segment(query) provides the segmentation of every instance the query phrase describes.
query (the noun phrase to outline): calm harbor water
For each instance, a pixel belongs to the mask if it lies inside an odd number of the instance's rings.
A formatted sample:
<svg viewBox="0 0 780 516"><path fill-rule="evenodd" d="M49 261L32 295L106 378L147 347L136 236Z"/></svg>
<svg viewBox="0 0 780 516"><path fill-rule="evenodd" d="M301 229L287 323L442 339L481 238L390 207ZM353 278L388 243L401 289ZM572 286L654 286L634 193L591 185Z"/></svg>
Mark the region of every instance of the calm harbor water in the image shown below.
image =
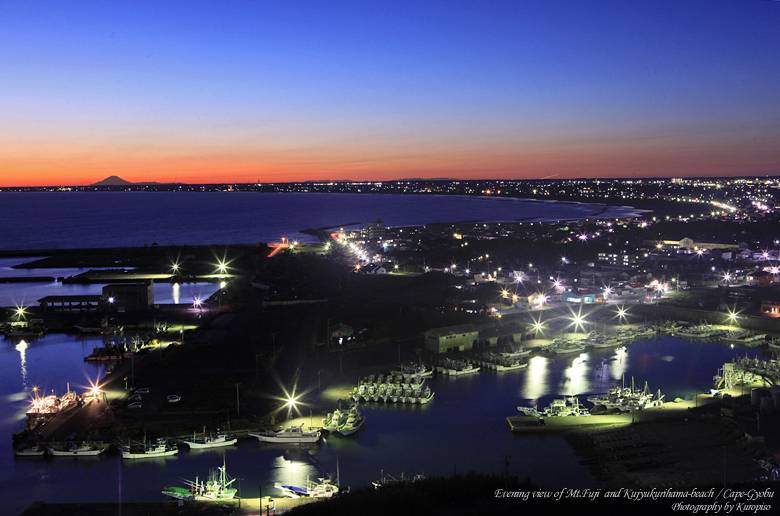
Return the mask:
<svg viewBox="0 0 780 516"><path fill-rule="evenodd" d="M117 454L92 458L14 459L9 436L20 428L31 387L62 392L69 381L71 389L82 389L103 373L102 366L84 363L82 359L101 338L49 335L25 345L5 339L0 342L0 432L9 444L0 448L0 516L17 514L34 500L54 502L163 500L161 489L166 485L177 485L180 479L205 475L225 459L230 475L242 478L242 495L256 498L262 485L263 494L279 495L273 488L274 482L295 483L340 472L342 484L359 487L379 478L380 473L442 475L472 470L499 473L504 470L503 456L510 456L509 472L547 486L599 486L585 467L579 464L563 438L512 435L504 419L517 413L517 405L547 405L553 397L599 393L624 377L663 391L668 401L708 390L719 366L737 356L757 356L761 352L710 343L687 342L670 336L632 343L624 354L609 350L594 350L578 356L532 358L529 369L504 373L482 372L468 377L432 379L429 383L437 395L427 406L368 404L361 409L367 419L366 426L353 438L328 437L318 445L288 447L262 444L252 439L240 441L237 447L221 451L183 452L171 458L124 462Z"/></svg>
<svg viewBox="0 0 780 516"><path fill-rule="evenodd" d="M39 249L143 246L152 244L171 245L245 244L280 241L282 236L303 242L316 241L313 237L298 232L305 229L359 223L358 228L380 217L388 226L414 226L440 222L477 221L557 220L598 216L604 218L625 216L635 212L634 208L548 202L532 202L516 199L461 196L408 195L218 192L0 192L0 218L6 221L0 245L0 249Z"/></svg>

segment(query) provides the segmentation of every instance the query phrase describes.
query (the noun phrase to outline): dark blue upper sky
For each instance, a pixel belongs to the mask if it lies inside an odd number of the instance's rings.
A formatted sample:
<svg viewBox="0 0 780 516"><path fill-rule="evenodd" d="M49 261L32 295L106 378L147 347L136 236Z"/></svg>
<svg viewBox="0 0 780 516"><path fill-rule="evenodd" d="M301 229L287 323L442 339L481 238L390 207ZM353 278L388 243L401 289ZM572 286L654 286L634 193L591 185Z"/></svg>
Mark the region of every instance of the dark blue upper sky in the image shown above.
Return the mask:
<svg viewBox="0 0 780 516"><path fill-rule="evenodd" d="M81 184L115 173L130 180L175 180L191 182L268 181L323 179L382 180L405 177L578 177L779 174L780 170L780 65L780 2L760 0L520 1L509 2L2 2L0 8L0 126L4 135L0 155L0 184Z"/></svg>

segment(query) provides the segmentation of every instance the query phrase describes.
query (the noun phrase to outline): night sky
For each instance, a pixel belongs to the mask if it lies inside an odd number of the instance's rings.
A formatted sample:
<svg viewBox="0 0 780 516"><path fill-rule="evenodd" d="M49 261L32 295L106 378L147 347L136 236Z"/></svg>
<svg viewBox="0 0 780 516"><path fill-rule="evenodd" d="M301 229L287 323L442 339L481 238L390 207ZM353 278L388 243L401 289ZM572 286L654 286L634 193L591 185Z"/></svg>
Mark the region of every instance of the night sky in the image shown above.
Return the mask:
<svg viewBox="0 0 780 516"><path fill-rule="evenodd" d="M0 1L0 186L83 185L115 174L129 181L206 183L323 180L388 180L406 178L516 178L780 175L780 2L764 0L525 1L355 2Z"/></svg>

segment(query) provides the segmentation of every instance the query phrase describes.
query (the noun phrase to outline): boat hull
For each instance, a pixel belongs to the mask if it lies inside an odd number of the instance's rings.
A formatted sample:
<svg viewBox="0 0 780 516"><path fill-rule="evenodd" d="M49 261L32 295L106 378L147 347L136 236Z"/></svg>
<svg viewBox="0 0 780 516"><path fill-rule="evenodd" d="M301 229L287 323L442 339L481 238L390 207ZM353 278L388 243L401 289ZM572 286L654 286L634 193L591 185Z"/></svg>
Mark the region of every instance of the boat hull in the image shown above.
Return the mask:
<svg viewBox="0 0 780 516"><path fill-rule="evenodd" d="M236 437L226 439L221 440L203 441L183 441L192 449L205 449L222 447L233 446L238 442Z"/></svg>
<svg viewBox="0 0 780 516"><path fill-rule="evenodd" d="M178 450L170 450L163 452L142 452L136 453L132 452L122 451L122 459L139 459L150 458L165 457L175 455L178 453Z"/></svg>

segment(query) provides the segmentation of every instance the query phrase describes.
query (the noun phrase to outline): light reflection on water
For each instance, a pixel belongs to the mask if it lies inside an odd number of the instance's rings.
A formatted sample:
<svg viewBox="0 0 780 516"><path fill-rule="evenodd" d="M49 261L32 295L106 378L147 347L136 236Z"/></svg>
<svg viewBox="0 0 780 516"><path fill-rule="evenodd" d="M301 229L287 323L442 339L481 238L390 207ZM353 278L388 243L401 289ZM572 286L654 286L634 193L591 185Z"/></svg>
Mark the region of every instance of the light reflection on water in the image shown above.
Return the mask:
<svg viewBox="0 0 780 516"><path fill-rule="evenodd" d="M22 340L14 347L19 352L20 356L21 369L22 381L22 388L25 389L27 388L27 373L26 354L26 350L28 346L24 340Z"/></svg>
<svg viewBox="0 0 780 516"><path fill-rule="evenodd" d="M529 358L529 364L525 378L520 391L520 397L530 400L535 404L538 399L549 392L548 368L551 358L540 356Z"/></svg>

